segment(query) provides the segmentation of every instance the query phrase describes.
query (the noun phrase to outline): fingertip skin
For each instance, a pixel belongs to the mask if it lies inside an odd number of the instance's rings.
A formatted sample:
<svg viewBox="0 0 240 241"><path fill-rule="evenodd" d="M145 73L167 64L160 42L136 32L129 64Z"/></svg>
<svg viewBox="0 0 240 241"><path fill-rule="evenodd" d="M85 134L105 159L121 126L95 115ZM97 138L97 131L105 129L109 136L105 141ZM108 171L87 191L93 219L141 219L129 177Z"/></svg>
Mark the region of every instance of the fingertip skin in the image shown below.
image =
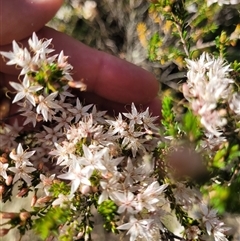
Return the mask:
<svg viewBox="0 0 240 241"><path fill-rule="evenodd" d="M73 65L73 74L74 80L78 81L83 80L87 86L87 91L90 96L96 96L105 102L101 105L112 107L112 110L119 110L125 106L133 102L140 107L150 107L153 113L159 115L160 105L159 99L156 99L159 89L159 84L154 75L147 71L131 63L116 57L88 47L77 40L71 37L44 26L56 13L63 3L63 0L0 0L0 51L12 51L12 41L15 40L23 47L27 47L29 38L35 31L39 39L52 39L53 46L56 50L54 54L59 53L63 50L65 55L69 57L69 63ZM19 70L12 66L6 65L4 59L0 57L0 71L9 77L19 74ZM3 80L0 81L2 85Z"/></svg>
<svg viewBox="0 0 240 241"><path fill-rule="evenodd" d="M159 88L159 84L154 75L151 73L133 64L121 59L103 52L91 48L71 37L48 27L43 27L37 34L39 39L43 38L48 39L52 38L52 43L56 51L54 53L59 53L63 50L65 55L69 57L68 61L73 67L73 77L75 81L83 80L87 87L87 91L94 93L101 97L106 98L111 101L124 104L133 102L136 104L145 104L150 102L157 96ZM0 63L0 69L2 72L10 74L17 73L13 66L8 66L3 63L1 58ZM0 48L1 51L8 51L11 49L11 45L7 45ZM20 43L24 46L27 46L27 38Z"/></svg>
<svg viewBox="0 0 240 241"><path fill-rule="evenodd" d="M63 3L63 0L0 0L0 13L1 17L0 28L0 46L8 44L12 42L13 39L17 41L23 39L42 28L56 13L57 11Z"/></svg>
<svg viewBox="0 0 240 241"><path fill-rule="evenodd" d="M40 36L44 38L53 38L52 42L57 53L63 50L65 55L69 56L69 63L73 65L73 78L78 81L83 79L85 84L87 85L87 91L93 92L102 97L106 97L110 100L119 103L129 103L133 102L137 104L145 104L153 100L157 96L159 89L159 84L154 75L151 73L131 63L111 55L104 52L93 49L87 46L75 39L71 38L71 37L47 27L41 30Z"/></svg>

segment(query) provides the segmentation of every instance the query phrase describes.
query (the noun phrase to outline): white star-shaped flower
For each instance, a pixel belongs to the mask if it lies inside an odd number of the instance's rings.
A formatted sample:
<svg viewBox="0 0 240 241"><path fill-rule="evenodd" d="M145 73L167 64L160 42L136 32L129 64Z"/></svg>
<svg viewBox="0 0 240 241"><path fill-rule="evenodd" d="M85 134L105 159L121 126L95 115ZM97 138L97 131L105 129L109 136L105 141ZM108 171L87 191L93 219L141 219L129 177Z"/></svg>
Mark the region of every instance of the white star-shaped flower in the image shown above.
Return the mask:
<svg viewBox="0 0 240 241"><path fill-rule="evenodd" d="M51 111L54 111L51 109L61 109L62 107L56 103L55 102L55 98L57 97L58 93L59 92L55 92L53 93L52 93L46 97L45 97L41 95L39 97L39 103L36 109L36 111L38 114L42 114L45 121L51 120L52 118Z"/></svg>
<svg viewBox="0 0 240 241"><path fill-rule="evenodd" d="M9 165L8 163L4 163L0 162L0 176L2 176L6 181L7 177L7 173L6 172Z"/></svg>
<svg viewBox="0 0 240 241"><path fill-rule="evenodd" d="M31 181L32 177L28 174L33 172L37 169L33 167L29 167L25 165L27 164L24 164L18 167L10 167L9 170L13 172L14 173L15 173L13 180L13 184L19 180L22 179L28 184L29 187L31 185Z"/></svg>
<svg viewBox="0 0 240 241"><path fill-rule="evenodd" d="M20 142L17 148L17 154L15 150L12 151L9 155L9 157L13 160L14 160L16 167L23 166L21 165L26 165L33 166L33 165L29 160L30 157L34 155L35 151L25 152L22 147L21 143Z"/></svg>
<svg viewBox="0 0 240 241"><path fill-rule="evenodd" d="M32 35L32 39L31 37L28 41L28 43L31 49L35 54L36 59L40 59L45 60L47 54L48 54L54 51L54 49L52 49L48 48L52 40L53 39L50 39L43 41L43 39L39 40L35 32Z"/></svg>
<svg viewBox="0 0 240 241"><path fill-rule="evenodd" d="M24 98L25 98L34 106L36 105L35 100L34 94L38 91L42 89L43 87L39 85L33 86L30 85L30 81L27 75L25 75L23 80L22 84L21 84L14 82L10 82L10 85L18 92L14 98L13 103L17 102Z"/></svg>

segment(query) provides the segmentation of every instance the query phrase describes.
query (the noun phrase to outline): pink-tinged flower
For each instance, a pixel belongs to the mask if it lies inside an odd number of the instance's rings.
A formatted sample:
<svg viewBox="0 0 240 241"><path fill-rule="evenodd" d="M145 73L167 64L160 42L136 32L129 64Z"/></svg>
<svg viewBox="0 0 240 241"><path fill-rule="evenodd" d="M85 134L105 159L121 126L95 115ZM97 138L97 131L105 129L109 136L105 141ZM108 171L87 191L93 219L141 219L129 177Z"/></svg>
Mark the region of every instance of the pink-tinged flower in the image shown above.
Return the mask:
<svg viewBox="0 0 240 241"><path fill-rule="evenodd" d="M4 124L3 128L1 128L0 139L0 148L3 149L8 148L6 149L11 149L16 147L17 146L16 137L18 137L20 132L21 131L23 127L20 127L19 128L17 119L15 119L13 127L12 125Z"/></svg>
<svg viewBox="0 0 240 241"><path fill-rule="evenodd" d="M27 184L29 186L31 185L31 181L32 177L29 174L35 171L37 169L33 167L30 167L26 166L25 162L24 164L18 167L9 167L8 170L9 170L14 173L15 173L13 180L13 184L19 180L23 179Z"/></svg>
<svg viewBox="0 0 240 241"><path fill-rule="evenodd" d="M117 172L117 166L123 161L124 157L111 158L109 151L109 149L106 149L105 153L104 153L102 161L101 161L105 168L105 170L103 170L102 174L105 175L105 174L108 175L106 174L111 173L113 174Z"/></svg>
<svg viewBox="0 0 240 241"><path fill-rule="evenodd" d="M146 111L145 110L142 114L142 119L144 127L149 133L149 130L151 134L151 131L159 131L159 128L153 123L160 117L156 116L151 116L149 112L149 108L147 108Z"/></svg>
<svg viewBox="0 0 240 241"><path fill-rule="evenodd" d="M27 117L26 118L23 124L24 125L28 125L26 124L32 123L33 127L35 127L37 123L38 114L35 112L31 110L26 110L25 112L21 113L21 116Z"/></svg>
<svg viewBox="0 0 240 241"><path fill-rule="evenodd" d="M142 150L144 154L146 151L144 146L143 143L146 142L146 138L139 138L145 133L141 132L138 132L134 130L134 126L132 125L133 126L128 126L130 127L128 131L126 131L123 133L124 137L122 142L121 144L123 148L130 149L132 152L133 157L136 157L137 152L140 150Z"/></svg>
<svg viewBox="0 0 240 241"><path fill-rule="evenodd" d="M136 108L133 102L131 105L131 113L124 113L122 114L130 120L129 127L130 125L130 127L135 125L136 124L140 124L144 123L142 121L142 113L139 113Z"/></svg>
<svg viewBox="0 0 240 241"><path fill-rule="evenodd" d="M8 177L7 172L6 172L8 168L9 164L8 163L4 163L0 162L0 176L1 176L6 180Z"/></svg>
<svg viewBox="0 0 240 241"><path fill-rule="evenodd" d="M209 209L207 205L202 203L200 206L200 211L197 215L197 218L201 219L205 227L208 234L209 235L211 235L214 227L215 227L220 223L218 218L217 217L217 211L212 209Z"/></svg>
<svg viewBox="0 0 240 241"><path fill-rule="evenodd" d="M93 116L92 114L88 114L90 115L84 117L78 124L78 128L79 132L83 138L86 137L91 137L93 134L99 130L100 126L96 123L95 122L93 118Z"/></svg>
<svg viewBox="0 0 240 241"><path fill-rule="evenodd" d="M93 105L92 112L91 110L91 115L93 119L94 123L98 123L101 124L106 123L105 120L105 118L104 117L107 112L108 111L101 111L97 110L96 105Z"/></svg>
<svg viewBox="0 0 240 241"><path fill-rule="evenodd" d="M9 155L9 156L13 161L14 159L15 164L17 168L23 165L33 166L33 165L29 160L29 158L33 156L35 152L36 151L25 152L22 147L21 143L20 142L17 148L17 151L13 150Z"/></svg>
<svg viewBox="0 0 240 241"><path fill-rule="evenodd" d="M152 241L153 239L153 238L151 234L151 230L149 228L154 220L152 219L145 219L139 220L134 217L135 216L130 216L129 222L121 225L116 228L122 230L127 230L127 235L130 235L130 241L134 241L137 240L138 237L142 237L146 239L148 241Z"/></svg>
<svg viewBox="0 0 240 241"><path fill-rule="evenodd" d="M52 119L52 115L54 115L55 111L54 113L53 109L59 109L63 108L56 103L55 102L55 98L57 97L58 93L59 92L56 92L52 93L46 97L40 95L38 99L39 99L39 103L36 109L36 111L38 114L42 114L45 121L51 121Z"/></svg>
<svg viewBox="0 0 240 241"><path fill-rule="evenodd" d="M196 240L200 237L198 236L201 235L201 231L198 226L194 225L195 226L192 226L186 229L185 231L186 237L187 235L187 240Z"/></svg>
<svg viewBox="0 0 240 241"><path fill-rule="evenodd" d="M101 203L109 198L112 198L114 194L115 191L120 190L121 190L121 186L119 182L119 176L113 176L112 178L104 180L100 180L101 195L99 196L98 203L101 204Z"/></svg>
<svg viewBox="0 0 240 241"><path fill-rule="evenodd" d="M66 207L66 206L71 200L73 196L74 195L65 195L61 193L60 193L57 199L56 199L52 202L52 206L55 206Z"/></svg>
<svg viewBox="0 0 240 241"><path fill-rule="evenodd" d="M122 213L129 213L133 214L136 213L135 206L136 205L134 199L135 198L134 194L128 191L127 191L123 193L118 192L114 192L112 198L114 202L118 205L118 209L117 212L121 214Z"/></svg>
<svg viewBox="0 0 240 241"><path fill-rule="evenodd" d="M73 68L74 67L67 62L68 56L64 56L64 52L62 51L61 51L58 57L57 62L58 67L62 70L62 75L63 75L62 79L65 80L71 81L74 79L71 76L70 72Z"/></svg>
<svg viewBox="0 0 240 241"><path fill-rule="evenodd" d="M58 178L67 180L71 180L71 194L74 194L77 190L79 188L80 184L84 184L90 186L91 186L91 183L86 176L85 173L83 173L81 168L79 164L78 163L74 163L69 169L67 173L62 174L58 176Z"/></svg>
<svg viewBox="0 0 240 241"><path fill-rule="evenodd" d="M192 109L194 113L200 116L201 124L208 130L206 131L218 136L220 136L224 126L227 124L227 119L224 117L226 113L221 110L221 105L228 103L229 98L232 94L233 86L231 85L235 82L230 78L231 67L225 63L224 59L220 58L216 59L207 53L204 52L198 60L192 60L186 59L188 69L187 76L187 83L183 87L183 93L185 97L191 104Z"/></svg>
<svg viewBox="0 0 240 241"><path fill-rule="evenodd" d="M68 142L64 141L66 142L61 143L64 145L57 144L59 143L54 143L56 149L52 150L49 154L55 156L57 159L57 165L65 165L69 166L71 161L71 153L72 155L75 151L76 150L75 145L74 143Z"/></svg>
<svg viewBox="0 0 240 241"><path fill-rule="evenodd" d="M109 129L109 133L113 135L117 134L121 134L119 135L122 136L124 132L128 127L128 126L127 122L122 119L122 116L120 112L118 116L118 117L115 121L113 120L107 120L105 121L111 125L110 131Z"/></svg>
<svg viewBox="0 0 240 241"><path fill-rule="evenodd" d="M42 89L43 87L39 85L34 86L32 85L31 87L29 77L26 75L25 75L23 80L22 84L21 84L14 82L10 82L10 84L18 93L16 94L12 103L18 102L19 101L24 98L25 98L34 106L36 105L35 100L35 96L36 92Z"/></svg>
<svg viewBox="0 0 240 241"><path fill-rule="evenodd" d="M50 176L49 177L42 174L40 174L40 178L41 182L34 188L43 189L46 195L49 196L50 192L49 191L50 188L53 183L54 177L55 179L55 174L53 174Z"/></svg>
<svg viewBox="0 0 240 241"><path fill-rule="evenodd" d="M53 39L43 40L44 39L39 40L35 32L32 35L32 39L31 37L28 41L29 46L34 53L37 61L40 57L41 60L45 60L47 55L55 50L53 49L48 48L52 40Z"/></svg>
<svg viewBox="0 0 240 241"><path fill-rule="evenodd" d="M43 124L43 128L46 130L46 134L45 137L46 141L49 140L53 143L57 142L59 139L59 138L63 136L63 134L61 130L59 129L62 128L58 126L58 125L53 128L50 128L44 125Z"/></svg>
<svg viewBox="0 0 240 241"><path fill-rule="evenodd" d="M234 93L232 96L231 100L230 101L229 105L232 111L233 111L238 115L240 115L240 94L238 93Z"/></svg>
<svg viewBox="0 0 240 241"><path fill-rule="evenodd" d="M177 181L176 186L173 190L173 193L177 203L183 206L183 208L187 209L192 208L193 204L195 203L197 199L201 199L200 191L199 194L196 189L188 187L185 184L178 182Z"/></svg>
<svg viewBox="0 0 240 241"><path fill-rule="evenodd" d="M24 49L20 47L19 46L15 40L13 40L12 45L13 49L13 53L12 51L8 52L5 52L1 51L0 54L5 57L9 59L9 61L5 64L10 65L16 65L23 68L28 68L29 65L30 67L31 61L31 56L27 49L25 47Z"/></svg>
<svg viewBox="0 0 240 241"><path fill-rule="evenodd" d="M99 126L96 124L94 124L93 119L91 114L88 116L87 116L76 125L76 127L72 126L67 132L67 139L75 143L79 141L80 139L85 138L91 138L94 133L99 130Z"/></svg>
<svg viewBox="0 0 240 241"><path fill-rule="evenodd" d="M125 178L124 183L125 187L130 187L134 185L137 182L143 181L149 173L148 172L148 169L143 165L135 167L131 158L128 158L126 167L125 167L123 171L123 175Z"/></svg>
<svg viewBox="0 0 240 241"><path fill-rule="evenodd" d="M145 208L150 211L154 211L153 212L157 210L157 204L161 203L161 205L163 205L167 203L167 200L164 198L163 193L168 185L166 184L164 184L160 186L158 182L156 180L149 185L148 185L146 189L144 189L138 194L137 195L137 200L136 198L137 204L136 208L140 211L144 208Z"/></svg>
<svg viewBox="0 0 240 241"><path fill-rule="evenodd" d="M68 110L70 112L74 114L75 118L75 122L77 122L82 118L86 116L88 116L88 112L89 110L92 106L92 104L90 104L85 106L84 107L81 103L78 97L76 101L76 105L75 107Z"/></svg>
<svg viewBox="0 0 240 241"><path fill-rule="evenodd" d="M230 230L232 228L224 227L224 223L222 222L219 223L219 224L214 227L212 231L215 241L228 241L228 239L226 237L226 232Z"/></svg>
<svg viewBox="0 0 240 241"><path fill-rule="evenodd" d="M92 174L95 169L101 171L101 172L107 169L105 167L102 163L102 160L103 156L106 151L106 149L103 149L95 153L91 153L93 152L87 147L88 146L82 145L83 152L83 156L78 158L79 164L80 162L82 166L83 164L83 169L82 171L86 174L87 178L90 178Z"/></svg>
<svg viewBox="0 0 240 241"><path fill-rule="evenodd" d="M57 126L55 127L59 129L62 128L69 129L72 119L73 121L74 116L71 116L69 112L68 113L65 111L64 110L61 114L61 116L54 116L53 119L57 121Z"/></svg>

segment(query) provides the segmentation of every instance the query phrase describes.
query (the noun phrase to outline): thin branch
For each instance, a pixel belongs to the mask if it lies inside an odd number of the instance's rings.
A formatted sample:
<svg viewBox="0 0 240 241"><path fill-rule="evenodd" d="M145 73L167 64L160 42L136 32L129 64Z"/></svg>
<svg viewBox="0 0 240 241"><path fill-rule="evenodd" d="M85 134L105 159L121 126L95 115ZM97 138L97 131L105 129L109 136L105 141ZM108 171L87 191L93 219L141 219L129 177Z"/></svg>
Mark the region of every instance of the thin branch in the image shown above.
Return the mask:
<svg viewBox="0 0 240 241"><path fill-rule="evenodd" d="M191 51L195 51L198 50L203 49L214 46L216 45L215 41L211 41L211 42L204 43L198 44L200 45L196 44L196 46L195 46L190 49Z"/></svg>

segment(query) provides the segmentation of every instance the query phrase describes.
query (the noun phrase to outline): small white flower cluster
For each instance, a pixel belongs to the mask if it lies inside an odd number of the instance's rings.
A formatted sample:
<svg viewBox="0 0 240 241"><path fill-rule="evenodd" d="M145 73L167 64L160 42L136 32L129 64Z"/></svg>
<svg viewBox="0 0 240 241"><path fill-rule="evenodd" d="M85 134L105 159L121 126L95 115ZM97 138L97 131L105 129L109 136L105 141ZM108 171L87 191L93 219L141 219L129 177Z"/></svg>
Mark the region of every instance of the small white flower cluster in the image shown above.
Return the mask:
<svg viewBox="0 0 240 241"><path fill-rule="evenodd" d="M208 235L214 234L213 235L216 241L227 241L227 239L224 234L225 233L231 228L229 228L225 227L223 222L220 221L217 217L217 213L215 210L211 209L210 210L206 204L201 204L200 207L200 212L196 214L197 218L201 219L204 226L205 226Z"/></svg>
<svg viewBox="0 0 240 241"><path fill-rule="evenodd" d="M215 3L218 3L219 6L228 5L236 5L240 3L240 0L207 0L207 6L210 6Z"/></svg>
<svg viewBox="0 0 240 241"><path fill-rule="evenodd" d="M36 94L38 91L43 90L43 86L34 82L33 79L35 74L40 71L44 69L47 65L54 67L61 72L61 76L59 77L59 81L71 81L72 79L70 72L72 70L72 66L67 62L67 58L62 51L59 55L54 55L49 58L49 54L55 50L47 47L49 47L51 43L51 40L39 40L36 34L34 32L31 39L30 37L28 42L31 52L26 48L21 48L14 39L12 44L13 48L13 52L5 52L1 51L0 54L10 60L5 64L10 65L15 65L22 69L19 75L24 75L22 83L10 82L10 84L17 92L13 102L14 103L24 99L24 103L22 105L22 111L25 111L24 115L28 117L25 122L25 124L31 122L36 125L37 115L41 114L45 121L51 120L55 113L54 109L62 108L54 102L54 100L58 94L57 92L52 93L49 95L43 91L41 94ZM36 106L36 112L32 110ZM46 78L48 76L43 76Z"/></svg>
<svg viewBox="0 0 240 241"><path fill-rule="evenodd" d="M154 124L158 117L151 117L148 108L140 113L132 103L131 112L119 114L115 119L106 115L106 111L97 111L96 106L90 105L83 106L79 99L70 93L69 87L65 86L58 92L50 89L49 94L46 91L48 83L39 83L34 79L41 70L53 65L61 70L60 81L72 80L69 72L71 68L62 52L59 56L48 57L53 50L48 48L51 40L39 40L34 33L29 41L29 45L33 52L32 56L27 49L21 49L14 40L13 45L14 51L9 53L1 52L2 55L9 59L8 64L16 64L22 68L23 82L20 84L11 82L12 86L17 92L13 102L21 106L21 115L26 119L19 128L17 120L13 126L5 124L0 128L0 146L2 157L0 164L0 181L4 180L7 186L17 183L22 183L25 187L43 191L33 205L67 206L77 211L77 207L70 203L79 195L88 197L93 193L97 194L98 206L110 200L117 206L117 212L119 216L117 230L126 230L126 234L130 235L130 241L134 241L138 238L145 240L154 240L154 234L160 230L166 232L162 219L169 213L164 209L169 208L169 200L166 195L166 191L173 180L168 182L155 174L155 160L154 153L159 141L159 128ZM200 112L211 111L216 107L215 103L221 99L226 99L230 89L229 84L231 80L222 76L229 71L228 66L223 67L221 61L217 62L204 54L198 62L188 60L188 64L191 69L188 75L189 79L188 96L196 99L194 104ZM209 216L207 208L202 208L203 214L197 217L199 225L193 225L186 230L186 237L200 237L202 231L210 235L214 235L216 241L225 241L225 229L214 213ZM172 190L177 204L189 211L195 203L201 203L202 199L200 194L180 183L176 183ZM51 188L55 182L60 182L65 179L69 190L69 194L63 193L54 194ZM33 127L24 138L20 135L21 131L27 124L32 124ZM221 77L219 83L214 79L216 74ZM232 108L239 110L234 101L232 101ZM211 96L207 95L206 90L211 87ZM209 62L205 64L205 56ZM97 183L92 182L93 177ZM219 70L219 65L224 68ZM201 97L200 93L206 94Z"/></svg>
<svg viewBox="0 0 240 241"><path fill-rule="evenodd" d="M232 84L235 82L229 77L229 72L231 71L230 66L225 63L223 59L219 58L216 59L209 54L204 52L198 60L194 60L186 59L188 69L187 76L187 83L183 85L183 93L186 99L191 103L191 107L195 114L199 115L201 119L201 123L206 129L208 133L217 137L218 137L222 134L223 128L227 123L227 117L226 119L227 112L226 105L228 105L231 100L232 103L230 106L236 110L239 108L239 103L235 101L238 97L234 95L235 96L231 99L233 92L233 88Z"/></svg>
<svg viewBox="0 0 240 241"><path fill-rule="evenodd" d="M168 203L163 193L168 184L160 185L154 177L151 177L153 170L152 166L144 162L142 157L152 152L152 146L155 146L157 140L152 135L150 141L145 137L157 129L153 122L157 117L150 117L148 108L145 112L139 113L136 108L132 103L132 112L120 114L115 120L106 119L104 124L99 124L92 113L88 114L85 112L83 118L74 125L70 126L65 133L65 138L60 142L55 142L55 149L48 153L56 158L56 164L63 167L64 173L57 176L58 178L71 181L71 195L64 197L70 200L74 193L81 191L85 196L93 189L90 179L92 175L97 174L99 185L98 190L100 194L98 201L99 204L110 199L118 206L117 212L122 215L130 215L130 223L134 220L138 221L140 226L136 224L136 228L130 228L131 224L123 224L117 228L124 229L129 226L130 241L139 236L148 235L150 241L151 234L149 225L155 220L151 217L159 208ZM139 214L144 211L148 219L139 220ZM160 218L153 224L161 226ZM86 143L80 145L82 150L78 150L80 143ZM62 204L59 199L56 204ZM122 152L130 152L127 155ZM127 119L122 119L124 115ZM87 109L91 108L88 105Z"/></svg>

